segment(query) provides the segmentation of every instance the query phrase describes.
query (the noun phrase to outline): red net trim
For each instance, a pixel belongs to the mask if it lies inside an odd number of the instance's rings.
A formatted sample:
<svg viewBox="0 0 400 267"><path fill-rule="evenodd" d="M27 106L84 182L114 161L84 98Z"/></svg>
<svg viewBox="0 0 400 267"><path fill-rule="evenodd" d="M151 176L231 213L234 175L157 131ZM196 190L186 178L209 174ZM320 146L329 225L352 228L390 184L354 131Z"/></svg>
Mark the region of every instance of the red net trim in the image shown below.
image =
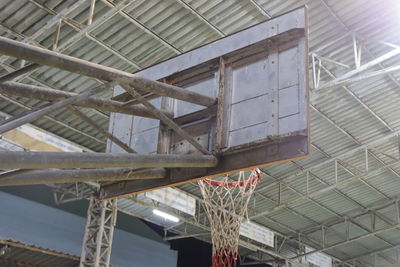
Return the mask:
<svg viewBox="0 0 400 267"><path fill-rule="evenodd" d="M249 184L257 183L257 184L261 182L262 176L261 172L257 167L257 169L252 170L256 172L256 175L244 181L238 182L235 181L231 182L226 182L213 180L207 179L201 180L204 182L213 186L219 187L217 186L232 187L243 187L248 185Z"/></svg>
<svg viewBox="0 0 400 267"><path fill-rule="evenodd" d="M226 249L222 249L212 256L212 267L236 267L237 257L238 259L238 254L234 249L230 248Z"/></svg>

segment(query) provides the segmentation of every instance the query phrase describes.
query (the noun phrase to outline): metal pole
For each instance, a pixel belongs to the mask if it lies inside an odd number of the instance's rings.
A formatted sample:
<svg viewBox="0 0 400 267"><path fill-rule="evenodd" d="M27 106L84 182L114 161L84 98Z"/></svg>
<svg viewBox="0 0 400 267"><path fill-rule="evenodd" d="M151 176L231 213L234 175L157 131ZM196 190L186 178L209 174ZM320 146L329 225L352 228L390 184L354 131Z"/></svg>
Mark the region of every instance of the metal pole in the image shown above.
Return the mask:
<svg viewBox="0 0 400 267"><path fill-rule="evenodd" d="M119 83L127 84L135 88L154 93L163 96L167 96L203 106L210 106L216 103L216 99L183 89L179 87L147 79L136 75L111 68L73 57L60 54L49 50L26 44L6 38L0 36L0 53L26 60L72 72L106 81L115 81Z"/></svg>
<svg viewBox="0 0 400 267"><path fill-rule="evenodd" d="M80 94L60 101L45 107L38 110L35 110L21 117L15 119L11 118L10 121L6 121L4 124L0 125L0 134L9 131L18 127L22 125L33 121L55 110L66 106L78 101L86 99L91 95L99 92L105 89L110 87L110 83L107 83L102 85L91 88L91 89Z"/></svg>
<svg viewBox="0 0 400 267"><path fill-rule="evenodd" d="M39 184L73 183L77 182L104 181L136 180L143 179L158 179L166 177L166 170L162 168L150 169L141 169L120 168L116 169L85 169L63 170L37 170L24 173L16 174L10 177L0 179L0 186L26 185Z"/></svg>
<svg viewBox="0 0 400 267"><path fill-rule="evenodd" d="M70 152L54 152L8 151L6 152L0 151L0 169L32 169L55 168L114 168L123 167L146 168L153 168L164 167L168 168L185 167L212 167L216 166L218 162L216 157L208 155L189 155L167 154L140 154L118 153L92 153Z"/></svg>
<svg viewBox="0 0 400 267"><path fill-rule="evenodd" d="M95 122L76 108L72 106L68 106L67 108L77 116L84 121L89 124L94 128L104 135L108 138L127 152L130 153L136 153L136 151L131 148L126 144L123 142L118 138L107 131L101 127Z"/></svg>
<svg viewBox="0 0 400 267"><path fill-rule="evenodd" d="M317 90L319 90L331 87L338 83L366 70L367 69L379 64L384 61L397 55L400 54L400 48L396 48L398 49L394 49L387 53L379 57L374 59L367 63L354 70L348 72L340 77L337 78L319 87Z"/></svg>
<svg viewBox="0 0 400 267"><path fill-rule="evenodd" d="M5 94L12 95L37 99L48 101L57 101L77 95L76 93L67 92L55 89L12 82L5 82L0 84L0 93ZM125 104L118 101L111 100L94 97L89 97L88 99L80 101L74 103L74 105L86 107L111 112L115 112L139 116L145 117L154 118L154 115L150 113L147 109L139 106L125 106Z"/></svg>
<svg viewBox="0 0 400 267"><path fill-rule="evenodd" d="M4 179L10 178L18 175L23 174L34 171L35 170L29 169L15 169L17 170L12 170L5 172L1 173L0 176L0 181Z"/></svg>
<svg viewBox="0 0 400 267"><path fill-rule="evenodd" d="M182 129L174 122L160 111L154 106L145 99L135 90L126 85L120 85L137 100L143 105L160 120L171 128L181 137L186 140L192 145L204 154L211 154L211 152L209 151L197 142L192 136Z"/></svg>
<svg viewBox="0 0 400 267"><path fill-rule="evenodd" d="M36 63L34 63L25 66L10 73L8 73L0 77L0 83L7 81L9 81L23 74L31 71L40 67L40 65Z"/></svg>
<svg viewBox="0 0 400 267"><path fill-rule="evenodd" d="M361 81L366 79L373 78L378 76L390 74L390 73L399 71L400 70L400 66L398 64L397 66L393 66L383 69L376 71L372 71L365 74L362 74L356 77L337 81L338 82L333 83L329 86L324 86L324 89L332 87L345 86L349 84Z"/></svg>
<svg viewBox="0 0 400 267"><path fill-rule="evenodd" d="M95 1L97 0L91 0L90 8L89 13L88 23L87 23L88 25L92 24L92 22L94 14L95 6Z"/></svg>

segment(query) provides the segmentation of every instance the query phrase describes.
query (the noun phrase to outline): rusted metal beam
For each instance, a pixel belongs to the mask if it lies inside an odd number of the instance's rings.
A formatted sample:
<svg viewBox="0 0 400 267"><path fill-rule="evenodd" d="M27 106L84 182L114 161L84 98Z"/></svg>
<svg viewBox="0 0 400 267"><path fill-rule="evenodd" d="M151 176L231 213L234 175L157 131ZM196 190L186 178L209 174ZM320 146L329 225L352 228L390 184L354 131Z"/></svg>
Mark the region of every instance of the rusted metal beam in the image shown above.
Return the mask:
<svg viewBox="0 0 400 267"><path fill-rule="evenodd" d="M24 97L49 101L57 101L77 95L76 93L67 92L50 88L36 86L13 82L5 82L0 84L0 93L4 94ZM154 115L152 114L146 109L140 106L125 106L125 103L120 102L111 100L94 97L89 97L88 99L76 102L72 105L75 105L85 107L92 108L104 111L121 113L144 117L154 118Z"/></svg>
<svg viewBox="0 0 400 267"><path fill-rule="evenodd" d="M52 152L12 151L0 152L0 169L32 169L55 168L109 168L128 167L139 168L160 168L158 167L173 168L186 167L186 168L209 167L216 166L218 162L216 157L207 155L189 155L167 154L140 154L118 153L92 153L70 152Z"/></svg>
<svg viewBox="0 0 400 267"><path fill-rule="evenodd" d="M166 170L162 168L150 169L141 169L119 168L114 168L110 169L85 169L63 170L37 170L25 173L17 174L11 177L0 179L0 186L28 185L37 184L68 183L98 181L111 181L128 180L151 179L156 179L165 178L167 174Z"/></svg>
<svg viewBox="0 0 400 267"><path fill-rule="evenodd" d="M34 110L22 116L16 118L12 118L4 123L0 125L0 134L9 131L18 127L22 125L33 121L49 113L58 109L69 105L75 102L83 100L94 94L103 91L111 86L110 82L105 84L101 85L92 88L82 93L68 98L36 110Z"/></svg>
<svg viewBox="0 0 400 267"><path fill-rule="evenodd" d="M106 81L115 81L119 83L127 84L135 88L154 93L161 96L167 96L203 106L210 106L216 103L216 99L183 89L179 87L147 79L136 75L111 68L80 59L65 55L60 54L49 50L26 44L6 38L0 36L0 53L26 60L38 63L38 64L50 66L75 73L95 78Z"/></svg>

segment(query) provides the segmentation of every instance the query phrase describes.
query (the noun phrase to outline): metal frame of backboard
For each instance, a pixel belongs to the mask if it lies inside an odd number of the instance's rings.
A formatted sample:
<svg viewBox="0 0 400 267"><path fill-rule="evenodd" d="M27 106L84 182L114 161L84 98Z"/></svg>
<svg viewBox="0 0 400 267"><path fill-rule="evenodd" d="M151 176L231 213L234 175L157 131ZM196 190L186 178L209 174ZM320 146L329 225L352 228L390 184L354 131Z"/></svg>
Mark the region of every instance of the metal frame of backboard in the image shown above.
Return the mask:
<svg viewBox="0 0 400 267"><path fill-rule="evenodd" d="M218 99L217 104L206 107L167 97L156 98L148 97L148 101L155 107L169 115L176 124L193 138L202 148L213 153L218 159L218 163L215 167L184 168L169 168L166 179L123 181L117 183L103 185L100 192L101 198L110 198L144 191L165 186L176 185L198 179L275 163L305 156L309 153L308 67L307 26L307 8L301 8L251 27L141 71L137 75L148 79L161 81L199 94ZM152 154L199 154L203 151L181 136L162 120L114 113L111 118L109 131L139 153ZM114 91L114 99L138 104L138 100L132 99L131 92L123 93L128 88L117 86ZM109 140L107 150L112 153L121 152L121 148Z"/></svg>

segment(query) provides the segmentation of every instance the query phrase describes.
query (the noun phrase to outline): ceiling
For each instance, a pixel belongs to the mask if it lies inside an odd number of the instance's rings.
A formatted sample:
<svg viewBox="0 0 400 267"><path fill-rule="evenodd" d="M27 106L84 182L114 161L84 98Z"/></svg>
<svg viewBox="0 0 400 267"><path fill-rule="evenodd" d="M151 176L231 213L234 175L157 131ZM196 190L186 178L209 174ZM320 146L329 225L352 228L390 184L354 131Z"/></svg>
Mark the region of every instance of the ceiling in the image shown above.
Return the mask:
<svg viewBox="0 0 400 267"><path fill-rule="evenodd" d="M208 0L118 1L95 0L93 21L89 26L90 1L1 0L0 5L0 35L129 72L134 72L305 4L309 7L309 33L311 97L310 111L311 125L311 156L305 159L270 166L263 169L265 176L250 204L250 216L253 221L277 232L279 251L246 240L242 241L241 252L251 256L254 261L268 261L278 258L298 264L296 250L305 245L333 256L337 264L345 266L399 266L400 218L398 202L400 189L399 135L400 131L400 72L396 69L399 61L400 47L400 4L394 0L320 0L298 1L293 0L215 1ZM32 123L38 127L76 144L88 151L105 152L106 139L100 132L65 109L61 109ZM42 67L14 79L23 83L40 85L66 91L81 92L98 83L96 80L48 67ZM195 218L179 213L182 224L165 226L182 237L192 236L209 241L208 228L204 213L200 212ZM131 197L119 200L120 211L163 225L150 212L155 203L138 198ZM19 97L0 95L1 116L12 116L44 104L42 101ZM0 76L17 69L25 62L6 56L0 56ZM80 109L107 130L109 114L94 110ZM191 194L201 202L200 193L196 184L187 184L178 188ZM112 92L105 92L102 97L111 97ZM266 253L254 253L255 247Z"/></svg>

